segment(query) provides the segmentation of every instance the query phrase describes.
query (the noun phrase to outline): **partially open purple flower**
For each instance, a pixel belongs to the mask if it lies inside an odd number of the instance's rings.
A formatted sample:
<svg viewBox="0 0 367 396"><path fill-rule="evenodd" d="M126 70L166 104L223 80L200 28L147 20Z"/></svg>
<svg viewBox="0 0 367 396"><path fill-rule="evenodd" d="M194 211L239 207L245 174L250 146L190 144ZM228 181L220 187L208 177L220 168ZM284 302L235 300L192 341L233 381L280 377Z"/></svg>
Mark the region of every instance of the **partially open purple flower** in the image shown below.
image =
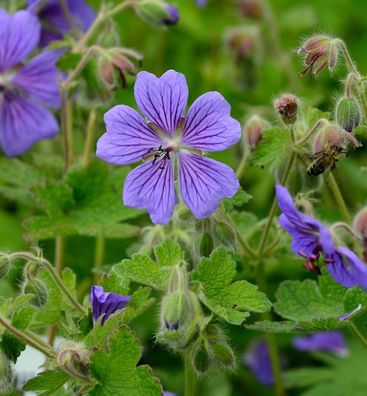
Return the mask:
<svg viewBox="0 0 367 396"><path fill-rule="evenodd" d="M344 357L348 355L348 349L346 345L344 337L342 333L338 331L331 331L327 332L321 332L306 336L295 337L292 343L294 347L301 351L326 351L341 357Z"/></svg>
<svg viewBox="0 0 367 396"><path fill-rule="evenodd" d="M40 19L42 24L42 28L40 40L40 46L47 46L52 41L62 39L65 34L70 32L77 31L82 32L87 30L90 26L95 18L95 14L91 7L86 4L84 0L65 0L64 3L60 0L28 0L28 10L36 14Z"/></svg>
<svg viewBox="0 0 367 396"><path fill-rule="evenodd" d="M246 353L243 358L243 362L249 367L254 375L260 383L266 386L271 386L274 384L274 380L272 368L269 351L267 345L265 341L257 341L251 345Z"/></svg>
<svg viewBox="0 0 367 396"><path fill-rule="evenodd" d="M166 224L172 216L177 199L175 188L175 162L178 162L178 183L183 201L198 219L205 218L214 212L222 199L232 197L240 187L235 172L228 166L202 155L203 151L221 151L233 145L241 138L241 125L230 116L230 106L219 92L209 92L199 97L192 105L185 118L183 118L188 98L188 89L185 76L170 69L159 78L147 72L140 72L135 83L135 98L144 118L136 111L128 106L122 105L116 106L107 112L104 118L107 130L97 143L97 156L107 162L118 165L126 165L145 159L143 164L134 169L126 178L123 193L123 201L126 206L137 208L146 208L155 224Z"/></svg>
<svg viewBox="0 0 367 396"><path fill-rule="evenodd" d="M93 318L95 322L102 316L101 324L103 325L110 315L119 310L125 308L126 304L131 300L131 296L121 296L121 295L109 292L104 292L103 287L94 285L91 290L90 295L90 301L92 308Z"/></svg>
<svg viewBox="0 0 367 396"><path fill-rule="evenodd" d="M6 155L11 156L22 154L39 140L53 137L58 131L58 124L54 116L46 107L56 108L60 107L60 95L57 77L58 73L55 63L59 56L59 52L51 51L41 53L29 61L25 61L29 54L37 47L40 35L41 27L37 18L28 11L20 11L11 16L0 8L0 144Z"/></svg>
<svg viewBox="0 0 367 396"><path fill-rule="evenodd" d="M167 10L169 17L164 19L162 23L167 26L174 25L175 25L178 23L179 19L179 12L177 8L177 7L170 5L167 8Z"/></svg>
<svg viewBox="0 0 367 396"><path fill-rule="evenodd" d="M353 287L357 285L366 288L367 286L367 265L352 251L345 247L335 247L331 233L328 228L316 220L297 210L287 189L278 184L276 187L276 192L278 203L282 213L279 219L279 223L292 237L292 249L298 255L306 258L305 268L311 271L319 272L319 268L316 264L322 252L325 258L326 268L333 277L335 281L346 287Z"/></svg>

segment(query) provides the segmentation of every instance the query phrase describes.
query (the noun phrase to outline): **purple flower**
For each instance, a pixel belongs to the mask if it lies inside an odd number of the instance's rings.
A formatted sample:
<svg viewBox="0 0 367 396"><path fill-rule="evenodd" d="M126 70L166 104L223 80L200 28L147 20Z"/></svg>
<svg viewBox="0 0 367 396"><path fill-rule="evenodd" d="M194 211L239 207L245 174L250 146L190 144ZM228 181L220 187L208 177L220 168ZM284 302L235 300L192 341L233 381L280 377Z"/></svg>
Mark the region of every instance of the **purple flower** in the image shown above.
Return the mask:
<svg viewBox="0 0 367 396"><path fill-rule="evenodd" d="M342 333L338 331L330 331L328 332L321 332L313 334L309 336L295 337L292 343L294 347L301 351L326 351L341 357L344 357L348 355L348 349L346 345L345 340Z"/></svg>
<svg viewBox="0 0 367 396"><path fill-rule="evenodd" d="M311 271L320 272L316 264L322 252L323 253L327 270L331 274L335 281L348 288L356 286L367 288L367 265L352 251L345 247L335 247L331 233L329 229L318 221L297 210L287 189L278 184L276 187L276 192L278 203L282 213L279 219L279 223L292 237L292 249L298 255L306 258L305 268Z"/></svg>
<svg viewBox="0 0 367 396"><path fill-rule="evenodd" d="M159 78L147 72L139 72L135 85L135 99L144 117L130 107L123 105L116 106L105 114L106 132L97 142L97 156L107 162L118 165L124 165L147 159L127 176L123 191L123 201L126 206L137 208L146 208L155 224L166 224L172 216L177 199L175 191L175 160L178 164L178 183L183 201L198 219L205 218L214 212L222 199L232 197L238 189L239 183L233 170L228 166L202 155L202 151L221 151L233 145L240 139L241 131L240 123L230 117L230 104L217 92L209 92L199 97L192 105L185 118L183 118L188 98L188 89L185 76L170 69Z"/></svg>
<svg viewBox="0 0 367 396"><path fill-rule="evenodd" d="M271 386L274 384L274 380L272 368L269 351L267 345L265 341L257 341L252 344L244 356L243 360L245 364L249 367L254 375L260 383L266 386Z"/></svg>
<svg viewBox="0 0 367 396"><path fill-rule="evenodd" d="M177 395L171 392L169 392L165 391L164 393L163 391L163 396L177 396Z"/></svg>
<svg viewBox="0 0 367 396"><path fill-rule="evenodd" d="M126 304L131 300L131 296L121 296L121 295L109 292L104 292L103 287L94 285L91 289L90 298L90 302L92 307L93 317L95 323L99 318L103 316L101 323L103 325L110 315L119 310L125 308Z"/></svg>
<svg viewBox="0 0 367 396"><path fill-rule="evenodd" d="M26 63L26 58L38 45L41 27L37 18L28 11L20 11L11 16L0 8L0 139L0 143L5 153L9 156L19 155L23 153L39 140L53 137L58 132L58 123L54 116L45 106L56 108L60 107L60 95L57 78L58 72L55 63L60 53L53 51L43 52Z"/></svg>
<svg viewBox="0 0 367 396"><path fill-rule="evenodd" d="M196 2L197 6L202 7L206 5L207 4L207 0L196 0Z"/></svg>
<svg viewBox="0 0 367 396"><path fill-rule="evenodd" d="M179 12L177 8L177 7L170 5L167 8L167 12L169 16L168 18L163 19L162 23L167 26L174 25L175 25L178 23L179 19Z"/></svg>
<svg viewBox="0 0 367 396"><path fill-rule="evenodd" d="M68 9L64 9L61 0L28 0L28 10L36 14L42 22L42 28L40 40L40 46L47 46L52 41L62 39L65 34L74 31L86 31L90 26L95 18L95 14L91 7L86 4L84 0L65 0L65 5Z"/></svg>

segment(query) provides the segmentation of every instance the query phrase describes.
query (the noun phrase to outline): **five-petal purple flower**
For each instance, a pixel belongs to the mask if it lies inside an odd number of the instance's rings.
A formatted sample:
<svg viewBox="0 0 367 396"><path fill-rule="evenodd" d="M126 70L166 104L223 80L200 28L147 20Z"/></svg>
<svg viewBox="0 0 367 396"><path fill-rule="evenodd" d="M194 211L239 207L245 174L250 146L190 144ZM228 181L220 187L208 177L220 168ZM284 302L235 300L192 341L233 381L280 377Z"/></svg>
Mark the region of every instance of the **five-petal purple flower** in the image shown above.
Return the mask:
<svg viewBox="0 0 367 396"><path fill-rule="evenodd" d="M345 357L348 353L348 349L346 345L344 337L342 333L338 331L331 331L327 332L321 332L317 333L307 336L303 336L295 337L292 343L294 347L301 351L326 351L341 357Z"/></svg>
<svg viewBox="0 0 367 396"><path fill-rule="evenodd" d="M118 310L125 308L126 304L131 300L131 296L123 296L110 292L104 292L103 287L94 285L91 289L90 296L90 302L92 307L93 319L96 322L102 316L101 325L104 325L109 316Z"/></svg>
<svg viewBox="0 0 367 396"><path fill-rule="evenodd" d="M37 15L40 19L42 23L42 29L40 39L40 46L47 46L52 41L62 39L65 34L73 30L82 31L86 31L90 26L95 18L95 13L90 6L87 5L84 0L65 0L64 5L63 5L61 0L28 0L28 10Z"/></svg>
<svg viewBox="0 0 367 396"><path fill-rule="evenodd" d="M8 14L0 8L0 139L0 143L5 153L10 156L18 155L23 153L39 140L53 137L58 131L58 124L55 116L44 107L58 108L60 104L60 93L57 79L58 73L55 63L60 53L56 51L48 51L42 53L26 63L25 59L37 46L39 41L41 26L36 17L27 11L19 11L13 15Z"/></svg>
<svg viewBox="0 0 367 396"><path fill-rule="evenodd" d="M335 281L348 288L356 286L367 288L367 265L352 251L345 247L335 247L333 239L330 230L318 221L297 210L291 197L287 189L278 184L276 187L276 192L278 203L282 213L279 219L279 223L292 237L292 248L294 252L300 256L305 257L307 261L305 268L312 271L318 270L315 264L323 252L327 269Z"/></svg>
<svg viewBox="0 0 367 396"><path fill-rule="evenodd" d="M214 212L223 198L231 198L240 187L235 173L229 166L203 156L200 152L207 151L211 152L225 150L240 140L241 132L240 124L230 116L230 106L219 92L209 92L199 97L192 105L185 118L183 118L187 103L188 91L186 80L183 74L170 70L158 78L149 72L140 72L135 83L135 99L145 119L131 107L123 105L116 106L105 114L106 132L97 142L97 156L107 162L118 165L124 165L147 159L127 176L123 191L123 201L126 206L147 209L153 222L157 224L167 223L172 216L177 199L175 188L175 159L178 164L178 183L181 193L182 199L197 219L203 219Z"/></svg>

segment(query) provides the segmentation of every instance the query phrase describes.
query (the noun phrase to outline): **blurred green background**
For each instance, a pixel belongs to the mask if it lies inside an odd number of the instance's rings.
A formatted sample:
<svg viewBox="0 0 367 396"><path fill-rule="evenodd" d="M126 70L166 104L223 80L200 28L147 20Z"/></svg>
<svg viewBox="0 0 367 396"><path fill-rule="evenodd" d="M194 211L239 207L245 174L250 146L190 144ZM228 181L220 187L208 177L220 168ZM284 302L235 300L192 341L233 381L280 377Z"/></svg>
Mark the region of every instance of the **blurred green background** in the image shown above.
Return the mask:
<svg viewBox="0 0 367 396"><path fill-rule="evenodd" d="M194 0L171 1L180 9L180 21L178 25L164 30L155 29L139 19L130 9L115 18L114 28L123 46L134 49L144 55L142 68L159 75L168 69L174 69L186 75L190 91L190 103L203 93L213 90L221 92L232 106L234 117L242 121L257 111L272 122L278 122L272 107L272 101L279 93L288 92L296 94L305 106L314 106L326 111L333 111L333 104L341 89L340 81L345 75L345 67L340 63L332 76L324 72L316 78L310 77L300 78L298 74L302 69L302 63L295 53L302 40L315 33L328 33L344 39L361 72L367 72L366 44L367 40L367 0L263 0L261 14L250 18L241 9L239 0L208 0L208 4L202 8L197 7ZM242 366L240 358L249 340L259 336L239 328L229 328L228 331L239 358L239 370L232 374L220 374L205 380L200 395L217 396L268 395L271 391L259 386L248 370ZM182 375L180 359L171 355L168 351L155 344L154 335L158 320L158 308L154 307L133 324L144 344L144 361L153 367L167 389L178 391L182 390ZM25 249L28 245L23 238L22 223L29 210L4 197L0 197L0 247L9 250ZM365 149L361 149L350 161L340 161L337 176L352 212L364 204L367 191L367 184L358 169L365 164ZM265 217L272 200L274 178L265 170L249 166L243 180L243 186L254 198L245 209ZM92 280L91 268L93 264L94 248L94 239L85 237L68 237L66 242L64 263L76 272L80 283L89 285ZM279 266L269 268L271 289L275 289L282 279L305 277L295 257ZM129 240L108 240L105 261L107 267L132 253L132 244L138 243L139 239ZM247 32L250 42L247 54L240 59L228 44L228 38L233 28L240 28ZM134 77L130 77L127 90L117 91L112 104L123 103L135 106L133 94ZM229 151L214 156L236 168L240 160L242 150L240 144ZM313 359L292 351L288 356L288 366L311 363ZM338 218L335 208L326 200L319 210L328 220ZM1 281L0 294L7 295L13 293L19 274L14 270L13 287ZM54 241L41 241L45 255L53 260ZM291 350L288 336L279 337L284 354ZM104 132L102 118L105 108L99 108L98 136ZM97 0L89 0L90 4L97 10L102 2Z"/></svg>

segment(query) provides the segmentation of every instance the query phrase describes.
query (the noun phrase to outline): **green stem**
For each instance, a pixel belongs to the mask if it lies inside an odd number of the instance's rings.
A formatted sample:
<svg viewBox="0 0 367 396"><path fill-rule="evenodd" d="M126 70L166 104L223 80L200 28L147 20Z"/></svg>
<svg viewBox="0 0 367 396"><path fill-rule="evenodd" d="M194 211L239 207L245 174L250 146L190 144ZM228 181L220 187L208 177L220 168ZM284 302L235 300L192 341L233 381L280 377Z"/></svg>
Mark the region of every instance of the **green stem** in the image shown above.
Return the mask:
<svg viewBox="0 0 367 396"><path fill-rule="evenodd" d="M367 347L367 341L366 339L358 329L356 325L352 322L353 323L350 323L351 328L356 336L361 341L363 345Z"/></svg>
<svg viewBox="0 0 367 396"><path fill-rule="evenodd" d="M94 264L94 268L96 271L94 275L94 280L96 284L100 276L98 272L98 270L102 267L104 259L105 251L105 239L102 237L97 237L95 241L95 245Z"/></svg>
<svg viewBox="0 0 367 396"><path fill-rule="evenodd" d="M306 142L307 142L310 137L324 124L328 123L330 122L326 119L323 118L319 119L309 131L297 142L296 141L296 146L301 146Z"/></svg>
<svg viewBox="0 0 367 396"><path fill-rule="evenodd" d="M54 260L55 264L55 269L56 273L60 275L62 272L63 267L64 249L64 237L58 235L55 239L55 256Z"/></svg>
<svg viewBox="0 0 367 396"><path fill-rule="evenodd" d="M197 380L197 378L192 366L190 358L190 355L188 351L185 351L184 354L185 379L185 396L195 396L196 392Z"/></svg>
<svg viewBox="0 0 367 396"><path fill-rule="evenodd" d="M350 223L351 219L350 215L340 190L333 173L329 173L325 178L326 178L327 185L328 184L331 191L339 209L342 217L343 219L346 223Z"/></svg>
<svg viewBox="0 0 367 396"><path fill-rule="evenodd" d="M360 77L360 75L358 70L352 58L351 57L347 47L343 40L340 39L336 39L342 50L348 71L355 74L359 77Z"/></svg>
<svg viewBox="0 0 367 396"><path fill-rule="evenodd" d="M242 238L242 237L236 229L236 235L239 242L244 251L249 257L253 259L256 258L256 254L249 244L248 243L246 239Z"/></svg>
<svg viewBox="0 0 367 396"><path fill-rule="evenodd" d="M246 148L236 172L237 176L237 177L240 181L245 171L248 164L248 162L251 156L251 154L250 150Z"/></svg>
<svg viewBox="0 0 367 396"><path fill-rule="evenodd" d="M257 253L258 257L261 257L261 255L266 245L267 241L270 231L273 219L275 215L277 208L277 202L276 198L274 198L268 217L268 219L264 229L264 232L262 233ZM284 187L287 181L296 158L296 153L292 150L291 156L289 160L283 176L281 182L281 183Z"/></svg>
<svg viewBox="0 0 367 396"><path fill-rule="evenodd" d="M62 85L61 90L62 105L61 108L61 129L63 133L64 137L65 155L65 172L71 167L73 159L73 136L72 105L72 101L68 97L68 92Z"/></svg>
<svg viewBox="0 0 367 396"><path fill-rule="evenodd" d="M7 330L18 338L22 340L27 344L31 346L36 349L50 358L56 358L56 351L52 348L46 344L33 333L29 331L26 333L19 330L15 327L5 318L0 315L0 324L7 329Z"/></svg>
<svg viewBox="0 0 367 396"><path fill-rule="evenodd" d="M96 126L97 113L95 108L92 108L89 114L87 126L87 132L86 139L84 147L83 158L82 163L85 168L89 165L91 158L92 149L94 144L94 138Z"/></svg>

